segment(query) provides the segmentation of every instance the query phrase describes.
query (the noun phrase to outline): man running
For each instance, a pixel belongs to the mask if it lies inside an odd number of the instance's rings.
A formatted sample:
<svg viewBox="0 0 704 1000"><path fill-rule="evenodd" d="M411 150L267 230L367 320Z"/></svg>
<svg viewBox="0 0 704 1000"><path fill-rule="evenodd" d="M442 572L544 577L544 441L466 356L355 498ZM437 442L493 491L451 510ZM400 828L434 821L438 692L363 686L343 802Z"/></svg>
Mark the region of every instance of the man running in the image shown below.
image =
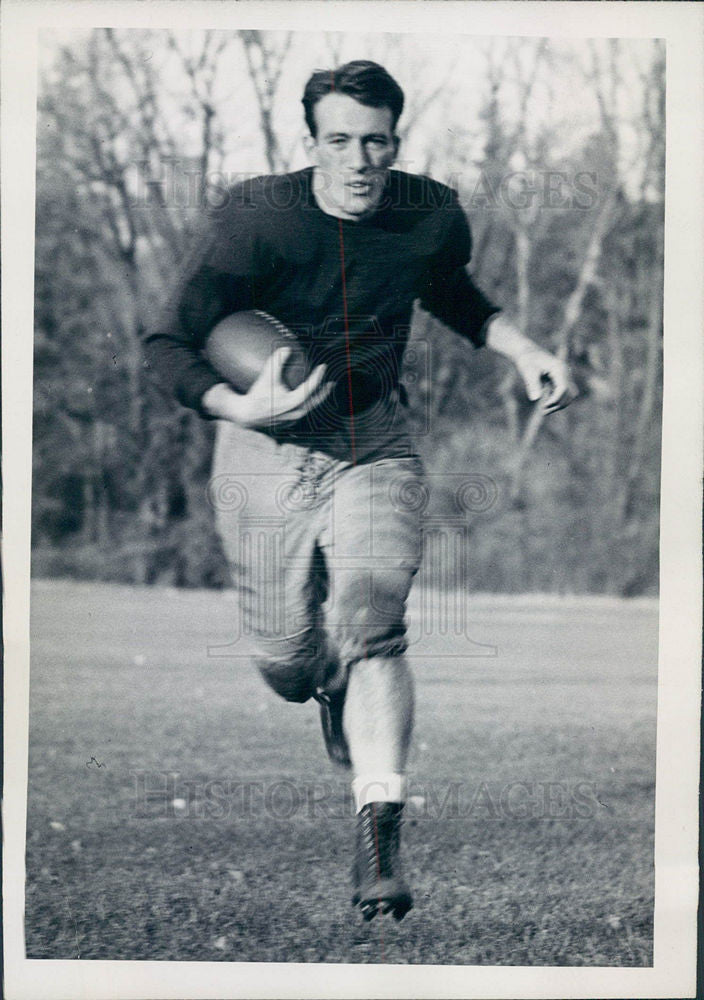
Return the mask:
<svg viewBox="0 0 704 1000"><path fill-rule="evenodd" d="M421 557L420 512L408 499L424 477L409 431L400 368L415 300L476 347L486 346L514 361L530 397L552 413L575 396L565 364L521 334L479 290L466 271L471 249L469 225L453 190L430 179L391 169L400 148L395 129L403 107L403 91L382 66L362 60L312 74L303 95L310 167L293 173L260 177L231 188L219 209L213 209L165 314L146 338L148 359L181 403L218 422L213 479L238 484L238 503L219 504L217 523L247 624L257 641L257 665L272 688L289 701L318 700L329 757L352 771L358 822L352 897L367 920L380 911L401 919L413 904L399 858L401 816L406 793L406 766L413 721L414 691L406 658L405 604ZM301 336L315 369L301 387L289 391L281 380L287 349L276 351L249 392L240 395L215 372L200 352L208 333L226 314L253 308L264 312Z"/></svg>

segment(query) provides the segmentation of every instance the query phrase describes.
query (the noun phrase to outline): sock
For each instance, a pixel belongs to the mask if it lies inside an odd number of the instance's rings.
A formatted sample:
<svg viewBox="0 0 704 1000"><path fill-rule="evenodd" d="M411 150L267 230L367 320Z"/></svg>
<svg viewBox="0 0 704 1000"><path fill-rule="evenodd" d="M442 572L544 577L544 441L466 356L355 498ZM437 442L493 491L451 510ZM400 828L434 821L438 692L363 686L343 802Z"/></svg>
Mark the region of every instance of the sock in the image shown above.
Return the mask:
<svg viewBox="0 0 704 1000"><path fill-rule="evenodd" d="M356 776L352 783L352 788L355 799L357 814L366 805L373 802L404 802L406 798L406 775L397 773L371 773Z"/></svg>

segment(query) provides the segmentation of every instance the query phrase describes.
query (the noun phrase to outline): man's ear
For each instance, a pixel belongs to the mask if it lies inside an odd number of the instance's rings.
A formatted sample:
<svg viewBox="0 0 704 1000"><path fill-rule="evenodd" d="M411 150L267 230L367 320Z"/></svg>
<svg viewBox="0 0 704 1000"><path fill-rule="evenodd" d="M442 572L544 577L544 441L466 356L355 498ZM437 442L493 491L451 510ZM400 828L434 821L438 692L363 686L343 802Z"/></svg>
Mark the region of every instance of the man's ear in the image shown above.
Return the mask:
<svg viewBox="0 0 704 1000"><path fill-rule="evenodd" d="M306 133L303 137L303 147L309 159L314 161L316 156L317 146L317 141L310 133Z"/></svg>
<svg viewBox="0 0 704 1000"><path fill-rule="evenodd" d="M394 163L398 156L401 144L401 139L398 135L394 134L393 138L394 154Z"/></svg>

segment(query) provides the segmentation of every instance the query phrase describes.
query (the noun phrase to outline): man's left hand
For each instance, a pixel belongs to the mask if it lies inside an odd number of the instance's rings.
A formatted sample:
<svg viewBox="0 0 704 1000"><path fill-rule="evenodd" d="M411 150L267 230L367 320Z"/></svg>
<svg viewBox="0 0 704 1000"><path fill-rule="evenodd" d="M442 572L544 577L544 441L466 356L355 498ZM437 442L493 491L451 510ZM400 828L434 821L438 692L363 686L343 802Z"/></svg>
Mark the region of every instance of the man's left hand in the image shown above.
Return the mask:
<svg viewBox="0 0 704 1000"><path fill-rule="evenodd" d="M514 360L516 367L524 382L527 394L530 400L536 402L542 399L542 409L547 415L565 407L577 397L578 392L571 378L569 367L558 357L536 346L531 346L517 355Z"/></svg>
<svg viewBox="0 0 704 1000"><path fill-rule="evenodd" d="M514 363L524 382L528 397L535 402L542 400L541 406L544 413L548 414L565 407L577 396L578 392L571 378L568 366L558 357L545 350L518 330L508 318L500 313L490 319L486 337L486 344L489 349L496 351L506 357Z"/></svg>

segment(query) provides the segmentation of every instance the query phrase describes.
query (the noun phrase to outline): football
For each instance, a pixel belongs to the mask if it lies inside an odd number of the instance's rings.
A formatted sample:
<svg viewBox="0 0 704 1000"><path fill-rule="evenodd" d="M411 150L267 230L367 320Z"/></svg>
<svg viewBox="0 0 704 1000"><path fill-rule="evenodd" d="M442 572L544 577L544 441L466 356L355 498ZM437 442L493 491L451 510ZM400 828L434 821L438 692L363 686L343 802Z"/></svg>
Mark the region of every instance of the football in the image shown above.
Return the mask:
<svg viewBox="0 0 704 1000"><path fill-rule="evenodd" d="M221 320L208 334L204 347L204 353L213 368L239 392L246 393L259 375L273 351L284 346L291 346L291 352L282 370L282 380L288 389L296 389L310 373L311 369L305 350L292 331L276 318L261 310L248 310L233 313Z"/></svg>

